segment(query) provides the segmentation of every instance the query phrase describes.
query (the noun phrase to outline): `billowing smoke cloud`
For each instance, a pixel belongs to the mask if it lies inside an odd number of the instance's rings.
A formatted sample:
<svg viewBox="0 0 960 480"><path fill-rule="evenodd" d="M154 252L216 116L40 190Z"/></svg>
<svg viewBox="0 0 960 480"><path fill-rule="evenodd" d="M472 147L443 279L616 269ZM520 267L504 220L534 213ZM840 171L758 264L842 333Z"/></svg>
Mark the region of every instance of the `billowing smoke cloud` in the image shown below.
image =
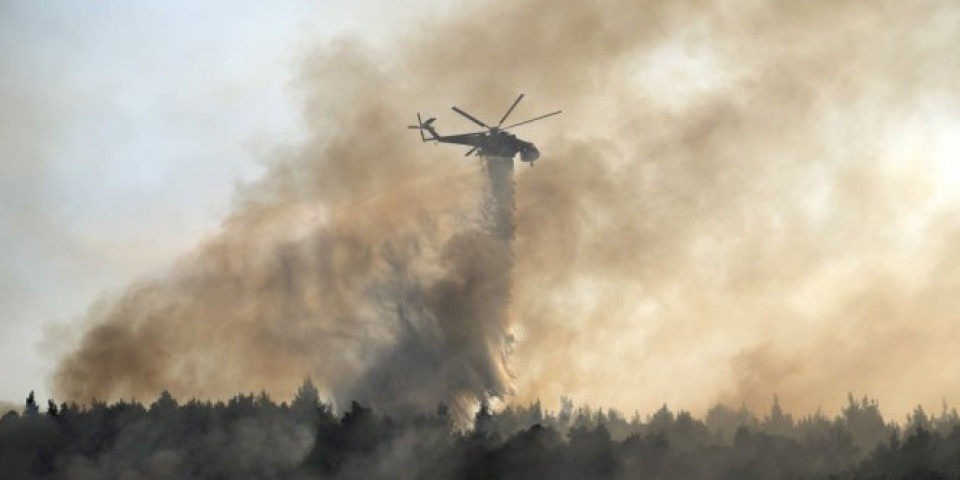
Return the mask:
<svg viewBox="0 0 960 480"><path fill-rule="evenodd" d="M459 15L420 26L391 51L372 52L350 42L328 46L311 60L302 77L307 119L315 135L307 144L279 154L260 183L245 187L221 232L161 278L146 280L94 305L87 315L89 329L75 351L64 357L54 379L63 397L149 397L166 387L179 396L226 396L243 389L290 392L308 372L334 397L400 394L400 406L444 399L455 402L508 392L510 367L518 400L572 396L605 405L652 408L664 402L700 409L718 400L762 406L777 392L793 411L836 407L849 390L876 395L891 413L960 393L960 380L942 366L958 359L953 343L958 327L960 272L959 171L953 161L960 136L957 78L960 11L946 2L628 2L605 0L557 6L541 0L478 5ZM482 118L496 118L519 90L530 95L516 116L563 108L566 114L523 131L545 154L536 168L518 171L515 258L482 241L484 176L476 165L458 162L455 148L425 148L402 127L414 111L441 112L453 101ZM509 334L499 307L509 297L516 340L508 366ZM493 274L504 260L513 264L512 293ZM442 132L470 127L448 115L438 121ZM469 283L471 278L487 278L491 291Z"/></svg>
<svg viewBox="0 0 960 480"><path fill-rule="evenodd" d="M423 148L398 121L409 113L383 102L363 99L383 87L387 78L369 67L375 62L351 45L339 45L316 63L318 70L307 77L325 76L325 68L335 68L343 83L328 97L314 99L325 108L343 107L307 151L276 163L264 181L241 192L236 213L224 223L222 232L162 278L147 280L90 309L94 326L86 333L79 349L62 362L56 382L65 398L123 397L148 398L164 387L184 396L225 396L254 384L273 392L288 392L306 375L313 375L336 401L361 400L382 409L432 409L443 400L465 412L479 400L506 395L511 388L506 362L510 339L506 315L509 298L514 207L511 167L505 176L498 162L490 160L490 182L476 164L453 167L443 155L423 156Z"/></svg>
<svg viewBox="0 0 960 480"><path fill-rule="evenodd" d="M425 287L419 279L423 276L412 273L409 265L417 261L413 255L399 254L390 244L384 258L390 268L390 283L376 287L377 295L389 309L383 316L393 315L400 326L393 343L361 378L349 395L389 408L403 407L423 410L439 400L453 403L461 414L468 413L478 400L485 401L511 393L507 357L512 343L508 312L512 273L515 206L512 159L491 157L485 159L488 185L481 207L479 225L456 234L445 243L434 265L441 270L440 278Z"/></svg>

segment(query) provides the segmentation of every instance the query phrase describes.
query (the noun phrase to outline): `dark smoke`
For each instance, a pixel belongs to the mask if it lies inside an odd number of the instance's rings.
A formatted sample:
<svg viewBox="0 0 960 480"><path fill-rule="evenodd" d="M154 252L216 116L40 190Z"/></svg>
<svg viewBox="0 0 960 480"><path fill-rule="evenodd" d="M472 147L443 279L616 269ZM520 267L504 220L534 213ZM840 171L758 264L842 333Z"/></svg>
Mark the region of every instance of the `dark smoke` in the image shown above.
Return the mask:
<svg viewBox="0 0 960 480"><path fill-rule="evenodd" d="M345 403L355 398L388 410L428 410L445 401L464 414L479 401L508 394L511 386L506 364L510 341L508 318L514 209L512 178L501 169L489 168L491 181L473 213L431 215L410 207L417 220L402 227L367 224L387 220L389 214L409 215L393 204L411 201L402 193L391 193L386 200L373 199L374 206L353 207L331 226L319 227L302 239L255 246L242 239L239 245L224 239L204 249L198 258L189 259L173 282L157 281L135 286L106 313L116 321L97 325L85 335L84 346L62 365L59 375L70 399L110 396L142 396L166 383L176 390L217 395L216 387L229 388L231 374L286 378L297 373L319 375L328 394ZM471 183L462 182L447 193L470 198ZM291 348L323 364L297 364ZM198 351L166 341L216 345ZM246 385L245 377L233 377L234 386ZM218 367L228 376L216 383ZM371 208L376 218L364 219Z"/></svg>
<svg viewBox="0 0 960 480"><path fill-rule="evenodd" d="M395 409L399 407L425 412L439 401L455 405L460 414L469 413L479 400L485 403L493 397L502 397L511 392L508 358L511 340L508 314L510 299L515 208L512 159L486 158L487 190L482 201L480 221L476 227L457 233L443 245L437 265L442 271L439 278L426 285L409 270L414 258L389 246L384 258L390 268L389 284L377 289L387 309L382 313L395 316L399 328L394 346L383 353L346 396Z"/></svg>

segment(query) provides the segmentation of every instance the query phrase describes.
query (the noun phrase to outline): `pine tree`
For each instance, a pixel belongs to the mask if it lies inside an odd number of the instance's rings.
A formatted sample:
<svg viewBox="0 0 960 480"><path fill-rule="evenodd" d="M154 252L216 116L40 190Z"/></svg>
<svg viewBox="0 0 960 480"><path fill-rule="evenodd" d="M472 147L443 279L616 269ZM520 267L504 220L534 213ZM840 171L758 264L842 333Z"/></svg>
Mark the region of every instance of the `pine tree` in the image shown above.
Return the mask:
<svg viewBox="0 0 960 480"><path fill-rule="evenodd" d="M36 416L39 412L39 408L35 400L35 395L32 390L27 397L24 412L24 416Z"/></svg>
<svg viewBox="0 0 960 480"><path fill-rule="evenodd" d="M291 404L291 409L296 412L303 414L316 415L318 409L320 405L319 392L315 386L311 378L307 377L304 381L302 386L298 390L296 395Z"/></svg>

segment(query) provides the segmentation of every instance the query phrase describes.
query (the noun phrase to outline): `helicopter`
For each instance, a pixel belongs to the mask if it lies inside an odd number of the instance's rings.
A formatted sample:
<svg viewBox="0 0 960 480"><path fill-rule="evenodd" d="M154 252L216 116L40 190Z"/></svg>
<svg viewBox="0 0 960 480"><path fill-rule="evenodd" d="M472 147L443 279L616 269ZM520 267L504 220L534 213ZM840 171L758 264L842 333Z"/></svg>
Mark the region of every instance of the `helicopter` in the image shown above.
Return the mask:
<svg viewBox="0 0 960 480"><path fill-rule="evenodd" d="M486 131L443 136L439 134L434 126L435 118L429 118L425 121L421 120L421 115L417 113L417 125L409 125L408 128L419 130L423 142L430 142L460 144L473 147L464 154L468 157L474 154L482 158L489 157L512 159L519 153L521 161L528 163L532 166L540 156L540 152L533 143L518 138L506 130L562 113L560 110L517 123L503 127L504 123L524 97L521 93L500 120L495 126L490 126L456 106L451 109L472 122L486 129Z"/></svg>

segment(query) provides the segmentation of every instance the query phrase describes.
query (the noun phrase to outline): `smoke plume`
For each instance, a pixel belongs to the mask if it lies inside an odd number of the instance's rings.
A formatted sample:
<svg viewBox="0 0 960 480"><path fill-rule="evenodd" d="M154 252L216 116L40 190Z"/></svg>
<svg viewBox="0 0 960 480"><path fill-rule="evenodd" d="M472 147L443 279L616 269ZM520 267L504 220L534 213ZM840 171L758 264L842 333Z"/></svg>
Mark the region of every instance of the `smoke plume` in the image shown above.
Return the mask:
<svg viewBox="0 0 960 480"><path fill-rule="evenodd" d="M309 373L334 398L357 396L401 408L445 400L457 405L512 391L520 401L568 395L600 404L654 409L665 401L697 409L721 400L761 407L777 392L794 412L836 407L849 389L879 398L889 412L905 412L917 399L933 404L960 393L960 380L942 366L959 359L952 340L958 332L960 273L960 175L953 159L958 146L960 10L948 2L810 1L806 2L598 1L557 5L541 0L479 3L451 17L426 21L388 51L371 51L351 40L325 46L305 65L300 84L311 140L277 154L261 181L244 187L222 230L159 278L147 279L96 302L85 316L88 328L78 346L60 361L53 383L60 398L152 397L165 387L179 396L225 397L241 389L288 393ZM518 170L516 240L510 248L514 225L488 219L513 205L513 184L492 170L489 178L452 148L426 148L402 126L416 112L444 112L453 102L482 118L496 118L521 90L529 95L514 116L534 115L562 107L565 114L516 133L537 143L544 156L536 168ZM470 129L451 115L440 115L441 134Z"/></svg>
<svg viewBox="0 0 960 480"><path fill-rule="evenodd" d="M423 411L439 400L453 403L461 414L467 413L479 401L486 401L491 397L503 397L510 392L508 361L511 340L508 313L511 283L515 209L512 159L492 157L485 159L488 184L481 207L478 225L457 233L445 242L434 265L443 273L429 285L422 285L420 277L409 270L414 256L399 254L390 246L385 258L390 268L390 284L376 290L389 310L382 313L387 318L392 314L400 327L393 345L385 350L350 393L349 397L365 399L386 408L405 408Z"/></svg>

